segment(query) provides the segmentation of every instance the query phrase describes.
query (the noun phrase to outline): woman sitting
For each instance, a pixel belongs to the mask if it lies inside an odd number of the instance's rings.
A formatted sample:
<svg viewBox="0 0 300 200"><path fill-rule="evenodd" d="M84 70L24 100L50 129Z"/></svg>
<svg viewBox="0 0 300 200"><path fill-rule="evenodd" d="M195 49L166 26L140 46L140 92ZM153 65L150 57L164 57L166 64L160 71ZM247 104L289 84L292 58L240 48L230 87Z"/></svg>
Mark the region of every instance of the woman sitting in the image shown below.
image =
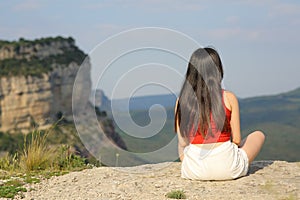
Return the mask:
<svg viewBox="0 0 300 200"><path fill-rule="evenodd" d="M264 142L265 136L261 131L256 131L250 134L241 142L239 107L237 98L233 93L222 89L221 84L223 77L223 69L220 57L214 49L210 48L199 48L192 55L189 62L185 80L175 107L175 130L178 134L178 149L180 160L182 161L181 172L181 176L188 179L209 180L219 180L234 179L246 175L250 164L258 154Z"/></svg>

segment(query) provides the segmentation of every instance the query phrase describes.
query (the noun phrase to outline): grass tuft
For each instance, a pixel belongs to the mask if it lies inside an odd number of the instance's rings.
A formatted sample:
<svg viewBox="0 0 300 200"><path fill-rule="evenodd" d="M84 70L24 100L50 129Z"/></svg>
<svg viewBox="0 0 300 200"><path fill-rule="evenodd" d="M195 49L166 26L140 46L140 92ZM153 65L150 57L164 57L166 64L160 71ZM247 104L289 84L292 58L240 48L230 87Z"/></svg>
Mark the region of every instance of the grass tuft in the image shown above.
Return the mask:
<svg viewBox="0 0 300 200"><path fill-rule="evenodd" d="M18 154L16 152L13 156L8 153L5 156L0 158L0 169L2 170L11 171L15 171L19 166Z"/></svg>
<svg viewBox="0 0 300 200"><path fill-rule="evenodd" d="M68 145L61 145L59 149L57 145L51 145L51 141L49 142L48 136L54 134L50 134L54 127L43 131L39 130L35 130L24 137L24 144L19 152L12 155L8 154L0 158L0 197L9 198L13 198L18 194L20 198L26 190L23 186L26 184L33 184L38 183L43 179L47 179L53 176L58 176L66 174L72 171L78 171L92 167L92 165L87 165L86 159L75 154L73 149Z"/></svg>
<svg viewBox="0 0 300 200"><path fill-rule="evenodd" d="M166 194L167 199L168 198L177 199L186 199L186 196L183 190L174 190Z"/></svg>
<svg viewBox="0 0 300 200"><path fill-rule="evenodd" d="M20 166L23 170L27 171L38 170L43 170L50 166L53 159L53 157L54 151L49 148L46 143L46 140L48 136L49 132L47 130L43 135L41 130L35 130L31 132L31 139L28 143L27 140L27 136L25 136L24 141L24 148L20 158Z"/></svg>

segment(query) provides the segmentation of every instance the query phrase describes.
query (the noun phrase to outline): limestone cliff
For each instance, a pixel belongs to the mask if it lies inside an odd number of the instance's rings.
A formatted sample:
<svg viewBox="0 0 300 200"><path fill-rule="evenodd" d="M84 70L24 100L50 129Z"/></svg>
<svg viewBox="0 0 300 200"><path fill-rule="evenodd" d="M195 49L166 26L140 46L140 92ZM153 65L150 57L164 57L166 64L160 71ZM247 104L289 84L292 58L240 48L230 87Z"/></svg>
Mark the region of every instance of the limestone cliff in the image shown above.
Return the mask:
<svg viewBox="0 0 300 200"><path fill-rule="evenodd" d="M72 89L78 69L86 56L75 44L74 40L70 38L55 37L57 38L44 38L32 41L21 39L17 42L0 41L0 131L8 131L29 129L35 123L41 125L45 125L63 115L67 118L71 119L72 115ZM86 97L86 99L81 99L83 105L87 105L89 94L91 90L90 69L90 62L86 58L83 70L86 78L80 82L81 91L87 94L81 96Z"/></svg>
<svg viewBox="0 0 300 200"><path fill-rule="evenodd" d="M104 111L111 111L111 100L105 95L104 91L100 89L95 89L97 90L92 90L90 98L90 101L94 107L97 107Z"/></svg>

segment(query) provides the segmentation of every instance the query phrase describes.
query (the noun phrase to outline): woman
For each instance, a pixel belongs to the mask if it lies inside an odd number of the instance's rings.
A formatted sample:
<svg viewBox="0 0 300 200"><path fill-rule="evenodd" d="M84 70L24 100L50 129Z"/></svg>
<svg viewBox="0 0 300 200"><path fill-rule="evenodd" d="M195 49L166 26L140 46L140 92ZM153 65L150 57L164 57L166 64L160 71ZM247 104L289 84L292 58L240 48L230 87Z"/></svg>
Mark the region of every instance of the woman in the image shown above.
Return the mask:
<svg viewBox="0 0 300 200"><path fill-rule="evenodd" d="M181 175L183 178L203 180L222 180L233 179L247 175L249 165L258 154L264 142L265 136L261 131L256 131L250 134L241 142L240 121L238 101L235 95L231 92L222 89L221 84L223 77L223 69L220 57L214 49L210 48L199 48L192 55L189 62L185 80L175 107L175 130L178 134L178 150L180 159L182 162Z"/></svg>

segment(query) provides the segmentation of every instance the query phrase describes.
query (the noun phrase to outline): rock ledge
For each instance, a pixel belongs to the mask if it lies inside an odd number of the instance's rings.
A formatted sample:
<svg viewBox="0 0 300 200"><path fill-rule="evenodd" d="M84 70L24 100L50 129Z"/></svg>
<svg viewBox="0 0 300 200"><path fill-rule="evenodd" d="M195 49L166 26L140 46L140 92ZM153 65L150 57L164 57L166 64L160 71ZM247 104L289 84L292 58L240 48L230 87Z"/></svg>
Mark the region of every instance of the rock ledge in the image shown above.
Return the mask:
<svg viewBox="0 0 300 200"><path fill-rule="evenodd" d="M75 199L79 200L84 199L152 199L166 199L165 194L173 190L184 190L188 199L245 199L249 200L254 199L300 199L300 195L299 191L300 185L300 162L290 163L283 161L256 161L251 164L249 174L236 180L226 181L197 181L187 180L180 178L180 163L164 163L126 168L121 168L103 167L90 169L79 172L75 172L59 177L53 177L38 184L32 185L28 185L28 192L24 194L26 199L54 199Z"/></svg>

